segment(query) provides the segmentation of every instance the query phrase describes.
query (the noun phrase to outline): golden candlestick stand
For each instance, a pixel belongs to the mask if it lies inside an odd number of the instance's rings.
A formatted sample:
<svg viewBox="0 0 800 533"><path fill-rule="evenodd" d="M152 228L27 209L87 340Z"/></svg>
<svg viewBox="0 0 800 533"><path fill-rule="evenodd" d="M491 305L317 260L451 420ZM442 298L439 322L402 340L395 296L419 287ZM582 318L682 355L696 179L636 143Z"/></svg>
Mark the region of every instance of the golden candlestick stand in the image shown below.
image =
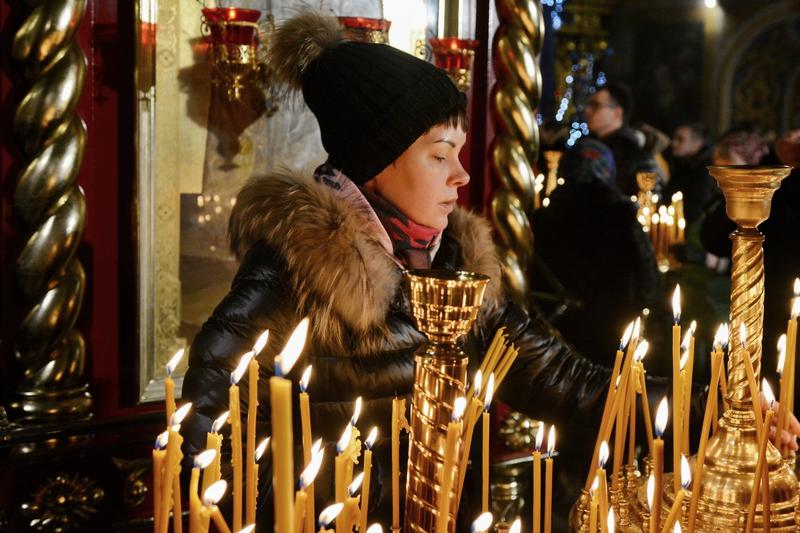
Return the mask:
<svg viewBox="0 0 800 533"><path fill-rule="evenodd" d="M731 334L728 367L728 408L720 419L718 431L709 439L702 474L697 517L692 532L716 532L744 531L759 454L756 425L747 375L745 356L749 354L756 381L760 383L764 305L763 235L755 228L769 217L772 195L792 168L785 166L710 166L709 173L716 178L725 196L727 216L739 226L730 236L733 243L730 323L732 332L738 332L741 324L745 325L747 334L745 347L737 334ZM794 459L783 460L779 450L767 441L766 462L769 475L769 527L773 532L795 532L800 528L798 498L800 487L794 469ZM642 516L647 515L646 476L640 476L638 486L627 494L628 506L624 511L632 520L619 530L636 532L649 531L648 527L642 527ZM569 520L574 531L588 531L588 499L585 494L576 504ZM661 521L665 518L675 498L673 475L664 475ZM762 499L758 500L753 531L764 531ZM678 518L686 532L686 509ZM686 508L690 497L687 490Z"/></svg>
<svg viewBox="0 0 800 533"><path fill-rule="evenodd" d="M445 443L455 400L466 395L467 357L457 342L460 337L468 332L477 316L489 278L477 274L447 271L410 271L405 274L413 312L418 328L428 336L429 341L417 350L415 356L415 372L410 421L411 426L405 511L405 531L430 533L436 531L439 520L438 500L443 474L451 475L458 481L460 469L466 466L456 463L454 472L443 472ZM456 483L451 483L452 489L448 517L448 531L454 531L458 500ZM459 457L464 443L462 437L456 448L455 457Z"/></svg>

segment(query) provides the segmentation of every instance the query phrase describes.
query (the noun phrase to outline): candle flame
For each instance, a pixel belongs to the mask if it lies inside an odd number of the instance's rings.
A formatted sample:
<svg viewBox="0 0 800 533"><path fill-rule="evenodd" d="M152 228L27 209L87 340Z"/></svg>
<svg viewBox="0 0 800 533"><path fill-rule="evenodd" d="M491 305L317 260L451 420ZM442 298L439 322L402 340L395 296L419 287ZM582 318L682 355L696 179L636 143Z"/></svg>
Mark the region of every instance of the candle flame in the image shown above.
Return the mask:
<svg viewBox="0 0 800 533"><path fill-rule="evenodd" d="M364 443L367 449L371 449L377 437L378 431L378 430L377 426L373 426L369 433L367 438Z"/></svg>
<svg viewBox="0 0 800 533"><path fill-rule="evenodd" d="M677 224L679 229L684 230L685 230L686 226L686 221L683 217L679 218Z"/></svg>
<svg viewBox="0 0 800 533"><path fill-rule="evenodd" d="M556 441L555 427L553 424L550 428L548 435L548 441L547 450L550 455L555 451L555 439Z"/></svg>
<svg viewBox="0 0 800 533"><path fill-rule="evenodd" d="M683 195L681 191L677 191L677 192L673 194L671 198L672 202L677 202L682 201L683 197Z"/></svg>
<svg viewBox="0 0 800 533"><path fill-rule="evenodd" d="M508 533L520 533L521 531L521 519L517 518L512 524L510 528Z"/></svg>
<svg viewBox="0 0 800 533"><path fill-rule="evenodd" d="M723 346L728 343L725 337L725 324L721 324L718 328L715 334L713 342L713 346L714 350L721 350Z"/></svg>
<svg viewBox="0 0 800 533"><path fill-rule="evenodd" d="M339 440L336 445L337 453L341 454L346 450L349 445L352 435L353 427L351 424L347 424L345 429Z"/></svg>
<svg viewBox="0 0 800 533"><path fill-rule="evenodd" d="M488 411L490 408L493 396L495 380L494 373L491 373L487 381L486 391L485 398L485 405L484 410Z"/></svg>
<svg viewBox="0 0 800 533"><path fill-rule="evenodd" d="M614 533L615 531L615 519L614 512L613 508L609 508L609 510L607 518L607 527L608 533Z"/></svg>
<svg viewBox="0 0 800 533"><path fill-rule="evenodd" d="M321 450L317 453L312 454L312 457L308 464L300 475L299 486L300 490L308 488L314 481L319 471L324 457L324 450Z"/></svg>
<svg viewBox="0 0 800 533"><path fill-rule="evenodd" d="M786 349L786 335L782 334L779 338L777 345L778 353L778 358L777 373L782 376L784 368L785 363Z"/></svg>
<svg viewBox="0 0 800 533"><path fill-rule="evenodd" d="M683 371L688 361L689 357L689 352L688 348L682 350L679 365L680 370Z"/></svg>
<svg viewBox="0 0 800 533"><path fill-rule="evenodd" d="M762 378L762 392L765 398L770 409L772 409L775 402L775 396L771 387L768 382L766 378Z"/></svg>
<svg viewBox="0 0 800 533"><path fill-rule="evenodd" d="M609 455L609 447L607 441L603 440L601 444L598 455L598 464L599 468L603 469L608 459Z"/></svg>
<svg viewBox="0 0 800 533"><path fill-rule="evenodd" d="M481 389L482 383L482 373L480 369L476 371L474 379L474 394L477 398L478 397Z"/></svg>
<svg viewBox="0 0 800 533"><path fill-rule="evenodd" d="M647 489L647 494L648 508L652 513L654 500L655 480L654 475L651 473L648 480Z"/></svg>
<svg viewBox="0 0 800 533"><path fill-rule="evenodd" d="M348 487L348 493L352 498L357 494L361 487L364 476L364 472L363 471L357 475L353 480Z"/></svg>
<svg viewBox="0 0 800 533"><path fill-rule="evenodd" d="M169 378L171 377L175 369L179 363L185 353L185 349L181 348L175 353L171 359L167 362L166 367L166 372Z"/></svg>
<svg viewBox="0 0 800 533"><path fill-rule="evenodd" d="M692 336L694 335L694 331L692 329L691 325L686 331L681 342L680 347L685 350L688 350ZM693 320L692 323L696 325L696 321Z"/></svg>
<svg viewBox="0 0 800 533"><path fill-rule="evenodd" d="M668 212L667 207L663 205L662 205L658 207L658 211L661 216L664 217Z"/></svg>
<svg viewBox="0 0 800 533"><path fill-rule="evenodd" d="M270 437L267 437L261 441L256 448L255 453L255 461L258 462L261 458L265 452L268 445L270 441Z"/></svg>
<svg viewBox="0 0 800 533"><path fill-rule="evenodd" d="M169 433L167 430L157 436L154 447L160 450L166 447L168 443Z"/></svg>
<svg viewBox="0 0 800 533"><path fill-rule="evenodd" d="M179 425L183 420L186 416L190 410L192 406L192 402L188 402L177 409L170 419L170 425Z"/></svg>
<svg viewBox="0 0 800 533"><path fill-rule="evenodd" d="M598 489L599 485L599 479L597 475L596 475L590 488L590 494L593 494Z"/></svg>
<svg viewBox="0 0 800 533"><path fill-rule="evenodd" d="M649 348L649 344L647 340L643 340L638 344L634 354L634 361L641 362L644 358Z"/></svg>
<svg viewBox="0 0 800 533"><path fill-rule="evenodd" d="M800 297L796 297L793 299L793 303L790 316L793 320L798 318L799 315L800 317Z"/></svg>
<svg viewBox="0 0 800 533"><path fill-rule="evenodd" d="M676 522L673 529L673 533L682 533L682 528L680 522L678 522L680 521Z"/></svg>
<svg viewBox="0 0 800 533"><path fill-rule="evenodd" d="M213 421L211 428L211 433L219 433L220 430L227 421L229 417L229 411L225 411L225 412Z"/></svg>
<svg viewBox="0 0 800 533"><path fill-rule="evenodd" d="M355 426L360 416L362 408L362 398L360 395L356 400L353 414L350 421L351 425Z"/></svg>
<svg viewBox="0 0 800 533"><path fill-rule="evenodd" d="M195 456L194 463L195 468L203 469L207 467L215 458L217 453L215 449L208 449Z"/></svg>
<svg viewBox="0 0 800 533"><path fill-rule="evenodd" d="M669 414L669 409L667 399L666 397L663 397L658 406L657 411L655 425L655 431L658 438L662 437L666 428L667 423Z"/></svg>
<svg viewBox="0 0 800 533"><path fill-rule="evenodd" d="M544 424L540 422L538 429L536 434L535 441L536 450L541 451L544 438Z"/></svg>
<svg viewBox="0 0 800 533"><path fill-rule="evenodd" d="M279 355L276 358L276 373L280 376L284 376L289 373L302 352L307 336L309 325L309 318L305 317L300 322L292 333L286 344Z"/></svg>
<svg viewBox="0 0 800 533"><path fill-rule="evenodd" d="M657 225L659 224L659 220L660 218L658 214L654 213L651 217L651 222L653 225Z"/></svg>
<svg viewBox="0 0 800 533"><path fill-rule="evenodd" d="M793 285L793 292L795 297L800 297L800 278L796 278Z"/></svg>
<svg viewBox="0 0 800 533"><path fill-rule="evenodd" d="M318 521L318 526L321 528L327 527L330 523L334 521L341 512L344 506L345 505L341 502L330 505L326 508L319 514Z"/></svg>
<svg viewBox="0 0 800 533"><path fill-rule="evenodd" d="M631 321L626 328L620 341L619 347L619 351L623 351L626 347L631 338L633 331L634 325L634 321Z"/></svg>
<svg viewBox="0 0 800 533"><path fill-rule="evenodd" d="M675 210L674 206L670 205L667 209L667 213L671 216L674 216L675 214Z"/></svg>
<svg viewBox="0 0 800 533"><path fill-rule="evenodd" d="M255 343L252 350L256 355L260 353L266 345L268 341L269 337L269 330L265 330L258 338Z"/></svg>
<svg viewBox="0 0 800 533"><path fill-rule="evenodd" d="M491 512L484 512L472 523L471 528L471 533L483 533L487 531L491 526L493 521L493 516Z"/></svg>
<svg viewBox="0 0 800 533"><path fill-rule="evenodd" d="M466 407L466 399L463 397L458 397L454 403L453 410L451 418L452 421L456 421L460 419L463 415Z"/></svg>
<svg viewBox="0 0 800 533"><path fill-rule="evenodd" d="M242 356L235 370L231 373L230 380L230 385L235 385L239 382L247 368L250 362L255 355L255 352L249 351Z"/></svg>
<svg viewBox="0 0 800 533"><path fill-rule="evenodd" d="M203 494L203 501L205 506L209 507L217 504L227 489L227 483L223 478L210 485Z"/></svg>
<svg viewBox="0 0 800 533"><path fill-rule="evenodd" d="M321 450L322 450L322 438L317 439L313 444L311 450L312 454L317 453Z"/></svg>
<svg viewBox="0 0 800 533"><path fill-rule="evenodd" d="M299 382L299 385L301 392L306 392L310 378L312 369L312 365L308 365L304 371Z"/></svg>
<svg viewBox="0 0 800 533"><path fill-rule="evenodd" d="M740 340L743 349L747 349L747 340L746 327L743 321L740 325L739 333L740 335Z"/></svg>
<svg viewBox="0 0 800 533"><path fill-rule="evenodd" d="M690 467L687 459L685 455L681 454L681 484L684 489L690 488L692 476Z"/></svg>
<svg viewBox="0 0 800 533"><path fill-rule="evenodd" d="M255 524L251 524L247 526L238 531L237 533L251 533L253 532L255 528Z"/></svg>
<svg viewBox="0 0 800 533"><path fill-rule="evenodd" d="M674 322L676 325L680 323L681 309L681 304L680 299L681 295L680 286L681 285L677 284L672 299L672 305Z"/></svg>
<svg viewBox="0 0 800 533"><path fill-rule="evenodd" d="M633 340L637 340L640 338L641 324L641 317L637 317L634 323L633 335L632 338Z"/></svg>
<svg viewBox="0 0 800 533"><path fill-rule="evenodd" d="M366 533L383 533L383 530L381 525L377 523L370 525L367 529Z"/></svg>

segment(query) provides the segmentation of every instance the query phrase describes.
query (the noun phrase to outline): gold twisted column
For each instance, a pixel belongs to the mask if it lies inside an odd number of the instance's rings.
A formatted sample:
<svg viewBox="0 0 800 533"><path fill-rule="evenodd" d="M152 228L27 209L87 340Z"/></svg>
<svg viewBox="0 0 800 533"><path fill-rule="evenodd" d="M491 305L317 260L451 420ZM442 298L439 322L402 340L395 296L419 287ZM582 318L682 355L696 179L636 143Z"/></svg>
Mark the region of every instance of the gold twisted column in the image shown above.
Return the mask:
<svg viewBox="0 0 800 533"><path fill-rule="evenodd" d="M83 89L86 69L85 57L74 36L84 13L86 0L48 0L41 2L28 2L32 9L13 40L12 57L19 65L29 88L15 113L13 131L26 159L14 193L13 210L27 237L26 243L15 264L14 282L28 310L15 338L14 353L24 372L10 407L20 420L26 422L46 422L89 415L92 402L83 374L85 362L85 344L82 336L74 327L80 311L85 288L85 273L76 256L86 221L85 197L77 182L86 143L86 128L75 111Z"/></svg>
<svg viewBox="0 0 800 533"><path fill-rule="evenodd" d="M491 203L491 215L501 241L499 249L505 281L513 299L526 307L529 290L527 270L533 251L533 236L530 219L534 206L534 175L533 165L537 158L539 146L539 132L535 114L541 95L541 75L536 56L541 49L544 35L544 23L539 2L532 0L495 0L500 23L494 37L493 54L493 66L497 80L491 92L491 111L496 133L490 148L492 175L501 183Z"/></svg>

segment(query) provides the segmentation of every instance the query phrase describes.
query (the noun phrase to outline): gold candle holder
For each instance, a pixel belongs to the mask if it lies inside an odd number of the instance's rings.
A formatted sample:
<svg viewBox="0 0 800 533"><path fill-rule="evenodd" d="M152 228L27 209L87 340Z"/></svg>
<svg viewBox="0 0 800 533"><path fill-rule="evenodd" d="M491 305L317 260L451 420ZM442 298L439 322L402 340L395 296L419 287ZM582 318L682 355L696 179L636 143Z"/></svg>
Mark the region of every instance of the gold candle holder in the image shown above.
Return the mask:
<svg viewBox="0 0 800 533"><path fill-rule="evenodd" d="M415 366L410 421L410 437L404 527L405 532L431 532L436 530L440 519L448 520L448 532L454 532L458 503L454 485L448 516L440 518L437 505L442 474L453 475L457 480L459 472L465 465L456 464L455 472L443 473L445 441L455 399L466 394L467 358L458 342L459 338L468 332L477 316L489 278L474 273L430 270L413 270L405 273L412 310L418 328L428 336L428 341L415 352ZM460 457L464 442L458 442L455 457Z"/></svg>

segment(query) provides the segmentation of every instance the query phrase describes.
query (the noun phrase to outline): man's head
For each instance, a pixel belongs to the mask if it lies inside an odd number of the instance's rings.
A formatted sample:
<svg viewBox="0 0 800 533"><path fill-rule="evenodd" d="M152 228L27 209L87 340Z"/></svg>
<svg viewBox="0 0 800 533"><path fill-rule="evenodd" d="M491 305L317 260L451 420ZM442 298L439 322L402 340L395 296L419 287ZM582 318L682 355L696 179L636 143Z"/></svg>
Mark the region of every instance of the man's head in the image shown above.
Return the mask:
<svg viewBox="0 0 800 533"><path fill-rule="evenodd" d="M705 146L705 129L703 125L699 123L682 124L676 128L672 137L671 146L672 154L677 158L687 158L696 155Z"/></svg>
<svg viewBox="0 0 800 533"><path fill-rule="evenodd" d="M591 98L587 105L587 121L590 132L601 139L616 131L626 125L632 112L633 101L630 89L624 84L611 82L600 88Z"/></svg>

